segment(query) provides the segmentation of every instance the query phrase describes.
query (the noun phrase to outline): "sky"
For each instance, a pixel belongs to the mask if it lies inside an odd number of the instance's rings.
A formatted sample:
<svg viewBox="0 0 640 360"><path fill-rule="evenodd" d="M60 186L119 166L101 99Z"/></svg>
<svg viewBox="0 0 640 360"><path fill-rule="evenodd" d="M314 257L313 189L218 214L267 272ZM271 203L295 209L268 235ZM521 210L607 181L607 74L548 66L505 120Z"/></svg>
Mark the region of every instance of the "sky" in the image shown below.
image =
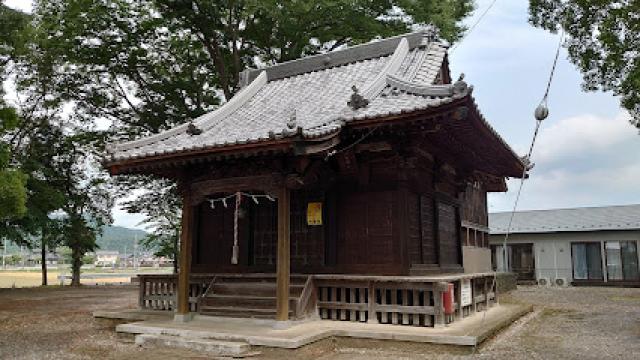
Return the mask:
<svg viewBox="0 0 640 360"><path fill-rule="evenodd" d="M550 115L542 124L532 158L535 165L524 185L517 210L526 210L640 203L640 192L637 185L640 178L640 135L628 122L630 115L619 106L619 100L610 93L594 92L586 93L581 90L581 73L568 61L566 51L562 48L548 99ZM531 26L527 21L527 1L498 0L475 28L449 56L452 76L456 80L461 72L465 74L465 80L474 87L474 95L481 111L489 122L519 155L524 155L528 149L535 125L533 112L543 96L558 42L559 36ZM519 180L509 180L509 192L489 194L489 212L512 211ZM114 225L140 228L141 216L114 209ZM465 21L471 25L493 0L478 0L475 14ZM29 10L30 0L5 0L8 6Z"/></svg>

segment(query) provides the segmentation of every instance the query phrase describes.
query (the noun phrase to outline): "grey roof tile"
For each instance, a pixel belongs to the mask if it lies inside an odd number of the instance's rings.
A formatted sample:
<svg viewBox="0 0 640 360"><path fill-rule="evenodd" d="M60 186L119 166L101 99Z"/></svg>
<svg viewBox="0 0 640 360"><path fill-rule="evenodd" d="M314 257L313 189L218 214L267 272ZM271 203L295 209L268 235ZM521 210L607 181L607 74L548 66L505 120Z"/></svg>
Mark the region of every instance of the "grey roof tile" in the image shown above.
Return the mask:
<svg viewBox="0 0 640 360"><path fill-rule="evenodd" d="M141 158L158 154L168 154L183 151L265 141L274 138L292 136L296 132L286 126L295 114L295 128L301 128L303 136L316 137L340 130L344 123L365 118L381 117L391 114L404 113L436 106L455 100L459 96L414 94L408 89L393 88L387 84L387 75L394 75L418 86L432 86L444 61L447 45L433 40L430 33L414 33L349 49L274 66L255 76L255 71L248 76L254 80L228 102L215 111L194 120L194 124L204 131L199 135L189 135L185 124L159 134L126 143L113 145L108 150L112 161ZM369 106L354 111L347 106L354 84L369 101ZM322 60L321 56L329 56L338 65L317 67L328 62ZM366 56L374 52L374 57Z"/></svg>
<svg viewBox="0 0 640 360"><path fill-rule="evenodd" d="M561 232L616 230L640 230L640 205L623 205L621 206L593 207L524 211L516 212L511 226L510 233L538 233ZM489 225L491 234L506 234L511 212L489 213Z"/></svg>

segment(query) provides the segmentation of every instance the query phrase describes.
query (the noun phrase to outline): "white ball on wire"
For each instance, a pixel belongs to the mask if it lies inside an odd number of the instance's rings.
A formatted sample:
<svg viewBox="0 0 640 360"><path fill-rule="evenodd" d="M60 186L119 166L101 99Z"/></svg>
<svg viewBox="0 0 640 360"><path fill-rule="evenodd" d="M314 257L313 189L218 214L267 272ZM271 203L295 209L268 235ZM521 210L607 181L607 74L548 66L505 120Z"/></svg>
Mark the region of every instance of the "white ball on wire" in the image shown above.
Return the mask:
<svg viewBox="0 0 640 360"><path fill-rule="evenodd" d="M549 111L546 105L547 104L541 103L535 110L534 115L536 119L536 120L541 121L547 118L549 114Z"/></svg>

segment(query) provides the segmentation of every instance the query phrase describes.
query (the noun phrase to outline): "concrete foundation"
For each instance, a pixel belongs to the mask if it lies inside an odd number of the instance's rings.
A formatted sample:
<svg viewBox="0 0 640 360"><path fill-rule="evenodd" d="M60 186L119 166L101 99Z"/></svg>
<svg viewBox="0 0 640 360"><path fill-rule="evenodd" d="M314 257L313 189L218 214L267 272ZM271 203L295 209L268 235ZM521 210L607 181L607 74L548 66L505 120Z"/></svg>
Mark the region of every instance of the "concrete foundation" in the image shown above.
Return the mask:
<svg viewBox="0 0 640 360"><path fill-rule="evenodd" d="M136 341L156 341L171 346L176 341L176 346L187 346L189 342L179 342L185 339L199 340L212 340L243 343L249 345L293 349L327 338L336 337L345 337L355 339L367 339L468 346L476 346L493 334L531 310L529 306L511 304L494 306L485 312L479 312L462 320L441 328L418 327L382 324L370 324L345 321L313 320L298 322L292 322L284 329L274 328L274 321L202 316L195 316L191 322L179 323L172 320L151 320L116 326L116 332L140 335L154 335L151 337L144 337ZM210 346L203 344L197 346Z"/></svg>
<svg viewBox="0 0 640 360"><path fill-rule="evenodd" d="M251 347L245 342L218 341L220 340L205 339L186 337L169 336L149 334L140 334L135 337L135 344L144 347L150 347L163 346L183 348L218 356L225 356L238 357L248 353Z"/></svg>

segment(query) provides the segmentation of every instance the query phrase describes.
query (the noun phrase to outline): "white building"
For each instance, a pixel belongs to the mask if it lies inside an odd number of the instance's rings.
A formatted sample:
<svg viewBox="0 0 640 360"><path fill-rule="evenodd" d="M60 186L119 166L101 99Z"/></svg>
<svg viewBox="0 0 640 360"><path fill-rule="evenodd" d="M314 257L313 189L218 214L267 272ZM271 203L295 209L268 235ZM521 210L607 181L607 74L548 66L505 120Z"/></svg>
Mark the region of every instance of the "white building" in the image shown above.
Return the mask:
<svg viewBox="0 0 640 360"><path fill-rule="evenodd" d="M95 252L96 259L95 257L95 266L111 267L115 266L118 262L119 255L119 251L99 250Z"/></svg>
<svg viewBox="0 0 640 360"><path fill-rule="evenodd" d="M514 216L507 244L508 262L508 269L517 273L520 282L532 281L540 283L586 285L640 285L639 257L640 237L640 205L598 207L528 211L517 212ZM503 269L503 244L511 213L494 213L489 215L490 239L493 267L499 269Z"/></svg>

